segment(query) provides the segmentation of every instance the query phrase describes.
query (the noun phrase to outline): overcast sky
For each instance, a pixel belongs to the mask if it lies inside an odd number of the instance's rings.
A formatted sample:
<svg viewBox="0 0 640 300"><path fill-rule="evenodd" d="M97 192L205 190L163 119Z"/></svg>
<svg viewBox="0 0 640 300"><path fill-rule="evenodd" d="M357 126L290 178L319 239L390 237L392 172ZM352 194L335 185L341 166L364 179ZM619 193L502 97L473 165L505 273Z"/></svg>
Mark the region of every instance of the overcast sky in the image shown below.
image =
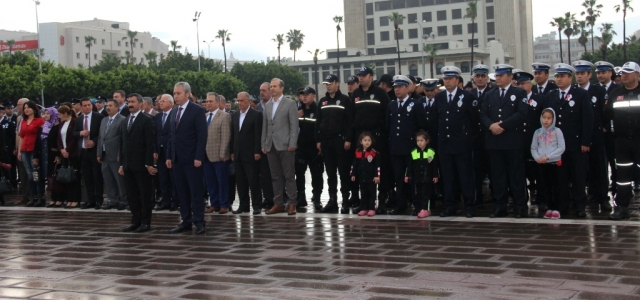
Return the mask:
<svg viewBox="0 0 640 300"><path fill-rule="evenodd" d="M227 53L232 52L237 59L263 61L268 56L277 56L276 44L272 40L277 33L285 33L292 29L300 29L305 35L304 45L297 55L297 59L312 59L306 50L336 48L335 25L332 18L337 15L343 15L343 0L326 0L322 1L292 0L264 1L257 0L241 1L199 1L195 0L167 1L113 0L105 1L82 0L42 0L38 10L40 22L67 22L85 20L96 18L129 22L132 30L141 31L148 31L168 44L172 40L178 40L179 44L193 53L197 52L198 42L196 35L196 26L192 19L195 11L202 11L199 24L200 32L200 49L208 56L208 46L201 41L213 41L218 29L227 29L232 33L231 42L227 43ZM534 0L533 5L534 37L556 30L549 25L552 17L556 17L570 11L580 18L582 0ZM2 0L4 13L0 20L0 29L36 31L35 3L28 0L14 0L8 5L9 0ZM599 0L604 6L602 16L597 22L612 23L619 36L614 37L614 41L620 42L622 33L622 14L614 11L613 6L623 0ZM636 6L636 12L629 12L627 19L627 34L630 35L640 28L640 1L633 1L631 6ZM217 40L210 44L211 58L223 58L221 42ZM292 57L293 53L285 43L282 48L282 57ZM340 44L344 46L344 34Z"/></svg>

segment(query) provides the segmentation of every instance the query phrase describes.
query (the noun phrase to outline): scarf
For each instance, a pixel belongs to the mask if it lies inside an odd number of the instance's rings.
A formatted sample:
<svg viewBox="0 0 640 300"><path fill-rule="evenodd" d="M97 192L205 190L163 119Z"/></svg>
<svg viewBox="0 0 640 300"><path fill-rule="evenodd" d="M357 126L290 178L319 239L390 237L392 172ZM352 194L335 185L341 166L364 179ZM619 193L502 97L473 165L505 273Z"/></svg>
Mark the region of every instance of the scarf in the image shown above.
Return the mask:
<svg viewBox="0 0 640 300"><path fill-rule="evenodd" d="M42 128L42 132L41 137L42 140L46 140L52 128L58 120L58 114L57 109L53 107L48 107L50 108L46 108L46 110L50 115L50 120L46 121Z"/></svg>

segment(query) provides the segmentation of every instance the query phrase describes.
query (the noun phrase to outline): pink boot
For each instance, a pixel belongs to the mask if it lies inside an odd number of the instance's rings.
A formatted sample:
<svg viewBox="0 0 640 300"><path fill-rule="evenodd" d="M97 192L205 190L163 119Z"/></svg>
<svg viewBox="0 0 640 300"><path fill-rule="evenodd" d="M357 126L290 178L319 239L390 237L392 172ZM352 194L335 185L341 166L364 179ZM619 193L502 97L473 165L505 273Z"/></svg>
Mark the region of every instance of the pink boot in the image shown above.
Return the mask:
<svg viewBox="0 0 640 300"><path fill-rule="evenodd" d="M426 210L422 210L418 213L417 217L420 218L424 218L429 216L430 215L430 211Z"/></svg>
<svg viewBox="0 0 640 300"><path fill-rule="evenodd" d="M366 210L361 210L358 214L358 216L364 216L368 214L368 211Z"/></svg>
<svg viewBox="0 0 640 300"><path fill-rule="evenodd" d="M376 214L375 210L369 210L367 215L368 217L372 217L376 215Z"/></svg>

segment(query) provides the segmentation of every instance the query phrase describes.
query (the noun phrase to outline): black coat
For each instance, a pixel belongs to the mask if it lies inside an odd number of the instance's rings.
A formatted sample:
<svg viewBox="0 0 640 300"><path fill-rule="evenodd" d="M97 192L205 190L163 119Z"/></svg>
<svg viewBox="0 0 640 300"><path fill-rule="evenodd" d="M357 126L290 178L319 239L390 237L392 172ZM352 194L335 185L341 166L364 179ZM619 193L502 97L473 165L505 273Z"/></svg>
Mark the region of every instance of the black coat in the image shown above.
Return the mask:
<svg viewBox="0 0 640 300"><path fill-rule="evenodd" d="M473 147L473 143L478 131L479 116L477 108L478 104L476 97L468 92L458 88L452 102L448 104L448 97L446 91L436 94L435 100L437 114L436 115L438 126L438 152L442 154L455 154L470 151Z"/></svg>
<svg viewBox="0 0 640 300"><path fill-rule="evenodd" d="M260 112L249 107L243 122L242 127L243 128L239 129L240 109L232 114L232 131L231 144L232 146L230 150L233 155L235 160L254 161L254 154L262 154L261 145L262 123L263 114Z"/></svg>
<svg viewBox="0 0 640 300"><path fill-rule="evenodd" d="M352 98L355 108L355 112L353 124L354 132L359 132L368 131L375 135L380 136L385 129L384 122L384 118L388 104L390 100L386 92L380 88L375 86L372 86L365 92L361 86L353 92ZM356 136L353 138L357 139L360 138Z"/></svg>
<svg viewBox="0 0 640 300"><path fill-rule="evenodd" d="M608 98L606 89L599 85L590 84L588 91L590 97L590 101L593 113L593 119L594 121L593 130L601 132L604 126L604 119L603 114L606 98Z"/></svg>
<svg viewBox="0 0 640 300"><path fill-rule="evenodd" d="M504 97L500 96L502 92L500 88L493 89L487 93L483 103L480 116L482 125L485 132L485 139L486 149L490 149L513 150L522 149L523 141L523 127L527 114L528 107L526 103L528 102L527 95L524 89L518 87L510 86L506 91ZM498 122L503 122L499 125L505 130L501 135L495 135L488 129L492 124Z"/></svg>
<svg viewBox="0 0 640 300"><path fill-rule="evenodd" d="M128 116L122 123L120 128L121 132L121 147L119 160L124 170L138 172L146 171L146 166L154 166L154 160L153 155L155 152L155 133L153 119L140 111L129 128L128 124L130 120Z"/></svg>
<svg viewBox="0 0 640 300"><path fill-rule="evenodd" d="M534 134L535 130L541 128L541 123L540 119L542 110L546 104L544 102L546 98L544 95L532 93L527 101L527 113L524 121L523 128L523 148L526 158L532 158L530 149Z"/></svg>
<svg viewBox="0 0 640 300"><path fill-rule="evenodd" d="M409 155L410 151L415 147L415 134L421 129L427 129L426 117L423 104L417 99L407 98L401 109L399 108L398 99L391 101L388 105L385 123L388 125L390 153L393 155Z"/></svg>
<svg viewBox="0 0 640 300"><path fill-rule="evenodd" d="M559 89L552 91L546 95L545 104L545 108L550 107L555 111L557 119L556 127L561 129L564 135L566 148L565 152L577 151L581 151L581 146L591 147L593 128L593 111L589 95L587 91L581 88L572 85L565 99L560 99L561 93Z"/></svg>
<svg viewBox="0 0 640 300"><path fill-rule="evenodd" d="M371 148L365 150L359 146L355 153L355 157L351 167L350 176L355 176L358 183L373 183L373 179L380 176L380 154L375 149Z"/></svg>
<svg viewBox="0 0 640 300"><path fill-rule="evenodd" d="M354 106L350 97L343 94L338 90L332 99L328 93L319 101L316 116L316 141L320 142L322 138L333 138L341 135L345 141L353 141L353 130Z"/></svg>
<svg viewBox="0 0 640 300"><path fill-rule="evenodd" d="M435 157L435 151L432 156L427 155L430 149L431 148L427 148L423 151L416 147L411 153L411 157L406 172L405 177L409 177L412 183L433 183L433 178L439 177L437 170L437 160Z"/></svg>
<svg viewBox="0 0 640 300"><path fill-rule="evenodd" d="M436 116L437 112L435 108L436 107L435 102L435 97L431 99L431 103L429 106L429 99L424 97L419 100L423 105L425 112L426 121L426 125L427 131L431 138L431 142L436 142L438 134L438 121Z"/></svg>
<svg viewBox="0 0 640 300"><path fill-rule="evenodd" d="M550 92L556 89L558 89L558 87L555 83L550 80L549 80L542 94L545 95L546 95ZM535 94L539 94L539 89L537 85L534 85L532 88L532 93Z"/></svg>
<svg viewBox="0 0 640 300"><path fill-rule="evenodd" d="M89 126L90 134L89 139L94 142L94 147L90 149L95 151L98 143L101 122L104 117L102 114L95 112L91 112L91 120ZM74 128L73 136L77 139L78 143L78 149L82 149L82 145L83 137L80 136L80 132L84 130L84 115L80 114L77 119Z"/></svg>

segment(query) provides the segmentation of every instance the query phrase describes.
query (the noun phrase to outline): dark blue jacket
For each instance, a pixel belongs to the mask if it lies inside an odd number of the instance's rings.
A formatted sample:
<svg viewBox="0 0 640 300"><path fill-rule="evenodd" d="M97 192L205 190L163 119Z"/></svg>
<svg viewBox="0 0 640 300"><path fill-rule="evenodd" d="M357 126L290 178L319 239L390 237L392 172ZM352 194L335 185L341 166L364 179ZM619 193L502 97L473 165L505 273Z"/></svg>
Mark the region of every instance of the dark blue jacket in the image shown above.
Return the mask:
<svg viewBox="0 0 640 300"><path fill-rule="evenodd" d="M407 98L401 109L399 110L397 99L392 101L388 104L385 122L389 131L389 138L390 154L395 155L409 155L412 149L415 148L415 134L421 129L428 129L423 104L417 99Z"/></svg>
<svg viewBox="0 0 640 300"><path fill-rule="evenodd" d="M502 90L498 87L488 92L485 97L480 116L482 125L485 132L485 141L486 149L490 149L513 150L522 149L523 143L523 127L527 114L528 107L526 103L528 101L527 94L524 89L518 87L510 86L506 91L504 97L500 97ZM488 129L492 124L500 121L503 123L499 125L505 130L501 135L495 135Z"/></svg>
<svg viewBox="0 0 640 300"><path fill-rule="evenodd" d="M154 121L156 136L156 150L159 154L161 150L162 151L166 151L169 143L170 134L169 117L168 115L163 129L162 122L162 115L165 113L161 111L154 116ZM167 112L170 114L172 111Z"/></svg>
<svg viewBox="0 0 640 300"><path fill-rule="evenodd" d="M476 97L468 92L458 88L452 102L448 103L446 90L435 95L435 108L438 127L438 152L441 154L456 154L472 150L473 143L478 131L479 116L477 108L478 103Z"/></svg>
<svg viewBox="0 0 640 300"><path fill-rule="evenodd" d="M581 146L591 147L593 128L593 111L590 98L588 92L581 88L572 85L565 99L560 99L561 93L559 89L550 92L546 95L545 106L555 110L557 118L556 127L561 129L564 135L566 148L565 152L581 151Z"/></svg>
<svg viewBox="0 0 640 300"><path fill-rule="evenodd" d="M176 127L176 119L179 106L173 108L169 116L170 137L167 152L167 159L171 159L175 163L177 158L178 162L184 164L193 164L194 160L204 161L207 138L207 128L205 112L203 108L194 103L190 102L182 113L179 124Z"/></svg>

